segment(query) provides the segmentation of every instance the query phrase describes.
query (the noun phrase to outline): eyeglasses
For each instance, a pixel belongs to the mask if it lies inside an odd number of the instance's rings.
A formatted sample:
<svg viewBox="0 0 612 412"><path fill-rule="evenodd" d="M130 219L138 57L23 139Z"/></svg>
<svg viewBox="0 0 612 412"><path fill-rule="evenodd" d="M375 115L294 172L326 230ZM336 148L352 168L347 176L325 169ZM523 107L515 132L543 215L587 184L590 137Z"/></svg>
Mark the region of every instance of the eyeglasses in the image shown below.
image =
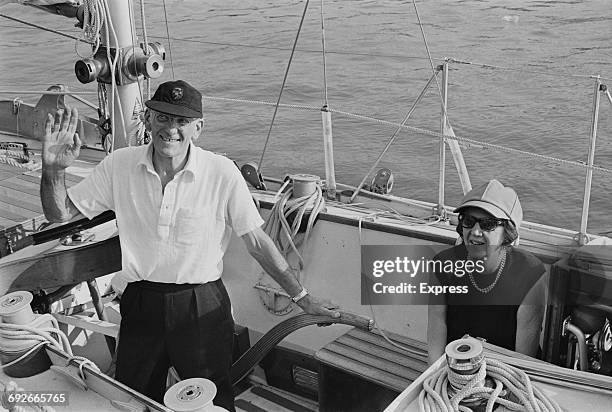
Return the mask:
<svg viewBox="0 0 612 412"><path fill-rule="evenodd" d="M176 122L179 127L184 127L190 124L194 119L182 117L176 117L168 115L161 113L156 113L155 116L156 120L160 123L170 123L170 125L173 121L177 121Z"/></svg>
<svg viewBox="0 0 612 412"><path fill-rule="evenodd" d="M486 231L493 231L496 227L504 225L505 221L504 219L492 218L487 218L479 219L469 215L463 215L459 214L459 221L462 226L467 229L470 229L474 227L477 222L481 230Z"/></svg>

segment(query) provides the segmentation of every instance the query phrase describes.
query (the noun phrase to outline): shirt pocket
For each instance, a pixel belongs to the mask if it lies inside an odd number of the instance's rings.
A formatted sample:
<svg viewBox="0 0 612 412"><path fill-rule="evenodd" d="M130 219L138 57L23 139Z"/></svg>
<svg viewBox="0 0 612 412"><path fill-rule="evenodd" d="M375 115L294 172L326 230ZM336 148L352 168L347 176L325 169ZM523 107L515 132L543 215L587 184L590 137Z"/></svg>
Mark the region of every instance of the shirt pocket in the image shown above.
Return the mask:
<svg viewBox="0 0 612 412"><path fill-rule="evenodd" d="M177 211L175 222L174 239L177 245L190 246L205 246L211 241L211 234L216 224L216 220L214 216L210 211L182 208Z"/></svg>

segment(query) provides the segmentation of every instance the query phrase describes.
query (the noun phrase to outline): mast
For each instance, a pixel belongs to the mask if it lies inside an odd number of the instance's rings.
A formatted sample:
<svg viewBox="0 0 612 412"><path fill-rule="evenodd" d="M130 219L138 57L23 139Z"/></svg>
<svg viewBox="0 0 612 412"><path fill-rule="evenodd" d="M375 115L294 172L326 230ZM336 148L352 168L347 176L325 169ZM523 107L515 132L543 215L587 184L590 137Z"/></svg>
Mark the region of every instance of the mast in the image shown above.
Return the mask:
<svg viewBox="0 0 612 412"><path fill-rule="evenodd" d="M110 129L112 143L105 142L105 146L111 150L136 144L141 126L140 115L144 108L139 80L143 77L154 78L161 76L165 57L164 48L158 43L149 44L146 51L141 46L134 44L136 39L131 3L124 0L106 0L106 8L99 2L92 6L104 8L96 11L105 18L100 28L100 46L93 57L76 61L75 72L79 82L86 83L98 80L100 90L110 89L110 96L107 96L108 105L101 114L101 124ZM110 116L110 128L104 119Z"/></svg>

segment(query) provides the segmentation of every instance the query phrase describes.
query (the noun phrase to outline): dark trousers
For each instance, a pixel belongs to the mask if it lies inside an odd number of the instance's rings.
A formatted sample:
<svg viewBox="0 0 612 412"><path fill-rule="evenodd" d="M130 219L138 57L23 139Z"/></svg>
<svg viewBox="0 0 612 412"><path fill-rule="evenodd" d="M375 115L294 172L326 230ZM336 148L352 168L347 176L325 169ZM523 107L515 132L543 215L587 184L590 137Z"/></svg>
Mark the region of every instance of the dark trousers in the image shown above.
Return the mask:
<svg viewBox="0 0 612 412"><path fill-rule="evenodd" d="M202 284L170 284L142 281L129 283L121 298L120 311L122 316L117 353L116 376L117 380L161 403L166 389L166 380L169 367L173 365L181 379L197 377L210 379L217 385L217 393L214 404L235 412L234 399L230 377L234 326L228 294L221 280Z"/></svg>

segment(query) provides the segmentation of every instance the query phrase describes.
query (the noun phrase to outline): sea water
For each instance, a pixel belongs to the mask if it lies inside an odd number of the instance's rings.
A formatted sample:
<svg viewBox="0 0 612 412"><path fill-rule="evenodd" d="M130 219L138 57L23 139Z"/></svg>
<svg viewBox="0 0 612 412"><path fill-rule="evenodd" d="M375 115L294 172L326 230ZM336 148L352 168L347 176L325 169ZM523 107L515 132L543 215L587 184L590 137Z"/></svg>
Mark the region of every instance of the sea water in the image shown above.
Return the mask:
<svg viewBox="0 0 612 412"><path fill-rule="evenodd" d="M513 1L496 0L420 1L416 3L426 43L412 1L372 1L323 0L326 47L327 101L330 108L399 124L431 76L433 67L447 57L476 64L452 64L449 76L448 116L457 136L572 161L587 162L595 80L590 76L601 75L604 83L612 83L612 17L609 0ZM186 79L208 96L276 103L306 1L273 0L168 0L144 2L148 40L163 42L168 53L164 75L151 85L174 78ZM269 132L269 140L262 164L263 175L280 176L297 172L325 176L320 108L325 100L321 46L321 0L309 4L280 103L307 106L310 110L281 107L270 131L274 106L205 99L206 124L198 145L233 157L239 163L259 161ZM579 229L586 170L551 161L473 146L463 149L473 186L495 177L517 189L528 220L575 229ZM53 83L64 83L74 91L95 91L95 84L81 85L74 77L75 41L4 19L0 21L0 90L40 90ZM439 139L409 130L400 133L379 166L391 168L395 175L394 194L435 202L437 198ZM395 131L395 126L333 113L333 131L337 181L355 185L360 182ZM612 173L594 172L588 230L597 234L612 231L609 207L612 202ZM435 82L409 118L407 125L436 132L440 131L440 100ZM612 105L602 94L595 164L612 170ZM0 12L74 35L81 34L68 19L18 5L0 7ZM462 193L450 154L446 157L446 204L457 204ZM138 1L133 9L139 38L143 35ZM81 54L89 53L86 45L77 47ZM36 101L32 96L23 96L25 101ZM425 43L433 59L430 63Z"/></svg>

